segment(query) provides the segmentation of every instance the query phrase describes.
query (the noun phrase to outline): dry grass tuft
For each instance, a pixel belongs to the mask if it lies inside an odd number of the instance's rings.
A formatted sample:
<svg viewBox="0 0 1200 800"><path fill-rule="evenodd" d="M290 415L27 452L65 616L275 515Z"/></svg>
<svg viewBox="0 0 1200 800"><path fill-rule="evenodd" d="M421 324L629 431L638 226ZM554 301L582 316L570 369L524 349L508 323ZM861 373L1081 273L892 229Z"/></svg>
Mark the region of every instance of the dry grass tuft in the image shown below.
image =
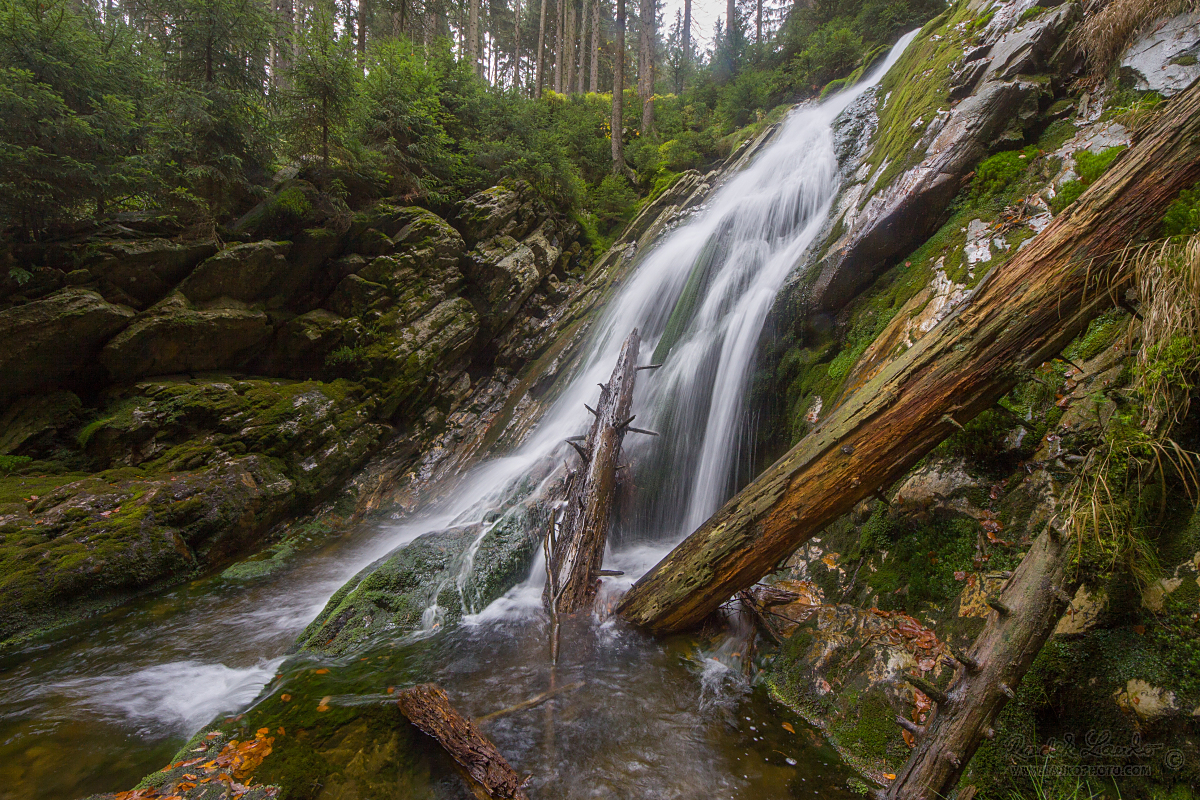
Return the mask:
<svg viewBox="0 0 1200 800"><path fill-rule="evenodd" d="M1099 11L1086 14L1083 22L1077 26L1072 35L1072 44L1086 55L1090 77L1094 82L1102 79L1124 50L1143 29L1157 20L1200 7L1200 0L1112 0Z"/></svg>
<svg viewBox="0 0 1200 800"><path fill-rule="evenodd" d="M1129 253L1120 271L1134 284L1140 300L1140 320L1131 396L1137 401L1117 410L1107 427L1104 439L1089 455L1063 503L1064 519L1081 547L1107 562L1107 570L1125 564L1144 586L1158 577L1154 548L1145 533L1164 512L1169 489L1181 487L1193 504L1200 498L1200 455L1182 448L1169 434L1186 417L1200 366L1200 234L1185 241L1169 240L1152 243ZM1159 504L1156 514L1145 488L1157 484Z"/></svg>

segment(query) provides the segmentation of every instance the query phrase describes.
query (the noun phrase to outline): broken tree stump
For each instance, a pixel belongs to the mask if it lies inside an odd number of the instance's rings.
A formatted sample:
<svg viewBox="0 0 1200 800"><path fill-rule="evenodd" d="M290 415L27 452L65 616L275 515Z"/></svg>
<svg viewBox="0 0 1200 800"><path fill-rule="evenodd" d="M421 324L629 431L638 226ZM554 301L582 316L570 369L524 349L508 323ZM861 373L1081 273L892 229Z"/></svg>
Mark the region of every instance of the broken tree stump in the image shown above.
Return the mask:
<svg viewBox="0 0 1200 800"><path fill-rule="evenodd" d="M436 740L456 763L463 778L474 795L481 800L494 800L501 798L516 800L528 800L522 779L472 721L458 713L450 704L445 691L435 684L423 684L398 692L396 704L413 725Z"/></svg>
<svg viewBox="0 0 1200 800"><path fill-rule="evenodd" d="M630 415L640 343L639 332L635 329L625 341L610 380L601 386L600 398L595 408L588 407L594 418L588 434L568 441L579 453L582 463L567 479L566 500L557 534L552 530L547 582L543 597L546 606L554 617L559 613L572 613L589 608L594 599L610 523L612 506L617 485L617 470L622 441L627 432L653 433L629 427L634 418Z"/></svg>
<svg viewBox="0 0 1200 800"><path fill-rule="evenodd" d="M1165 207L1200 178L1200 84L1170 99L1136 144L1043 231L1001 267L992 270L964 303L939 325L852 394L796 446L740 492L633 586L616 609L629 622L663 634L695 626L741 589L749 587L802 544L879 487L891 484L961 425L997 402L1033 369L1060 352L1094 317L1114 304L1128 275L1121 256L1132 242L1159 225Z"/></svg>
<svg viewBox="0 0 1200 800"><path fill-rule="evenodd" d="M954 658L960 662L953 684L936 698L914 678L909 681L938 702L932 718L919 732L902 723L916 738L916 746L904 768L886 790L876 793L880 800L927 800L949 796L983 739L993 736L992 725L1006 703L1016 695L1014 691L1057 624L1078 583L1068 577L1071 546L1069 539L1049 526L1036 540L1000 593L1008 613L992 610L985 628L967 653Z"/></svg>

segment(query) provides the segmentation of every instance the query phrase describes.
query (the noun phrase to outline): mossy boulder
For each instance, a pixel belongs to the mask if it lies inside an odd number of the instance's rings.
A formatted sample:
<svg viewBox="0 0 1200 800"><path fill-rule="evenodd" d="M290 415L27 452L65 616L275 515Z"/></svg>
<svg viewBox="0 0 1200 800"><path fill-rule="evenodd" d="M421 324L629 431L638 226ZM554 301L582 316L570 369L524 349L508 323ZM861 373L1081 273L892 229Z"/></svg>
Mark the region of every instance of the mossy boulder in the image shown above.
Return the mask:
<svg viewBox="0 0 1200 800"><path fill-rule="evenodd" d="M137 592L178 580L250 546L291 506L296 488L269 458L253 455L226 461L202 470L150 476L129 469L104 472L78 480L67 478L59 485L0 509L0 642L118 604ZM1 480L20 492L21 477L9 477Z"/></svg>
<svg viewBox="0 0 1200 800"><path fill-rule="evenodd" d="M107 344L100 355L100 362L117 381L125 381L144 376L225 369L236 366L272 332L266 314L232 300L194 306L182 292L175 292L136 318L131 325Z"/></svg>
<svg viewBox="0 0 1200 800"><path fill-rule="evenodd" d="M460 206L456 220L458 228L462 233L468 247L474 247L478 242L499 236L521 239L534 229L548 214L532 190L523 182L497 184L466 199Z"/></svg>
<svg viewBox="0 0 1200 800"><path fill-rule="evenodd" d="M521 242L505 234L482 241L464 258L464 268L472 284L477 306L481 312L484 333L489 338L504 327L514 316L538 285L557 265L562 252L562 242L555 223L547 220Z"/></svg>
<svg viewBox="0 0 1200 800"><path fill-rule="evenodd" d="M47 394L21 397L0 415L0 455L25 455L46 450L47 439L52 439L61 431L74 427L82 415L82 405L79 398L71 392L60 391Z"/></svg>
<svg viewBox="0 0 1200 800"><path fill-rule="evenodd" d="M0 311L0 339L5 343L0 358L0 400L41 389L56 388L80 376L95 362L97 353L107 340L134 321L135 312L127 307L110 303L95 291L70 286L39 300Z"/></svg>
<svg viewBox="0 0 1200 800"><path fill-rule="evenodd" d="M330 355L341 346L356 328L354 324L340 316L324 309L317 309L291 319L276 328L272 341L261 358L256 364L255 372L294 378L319 378L330 373Z"/></svg>
<svg viewBox="0 0 1200 800"><path fill-rule="evenodd" d="M189 274L199 263L217 252L217 244L211 241L179 243L164 239L131 241L108 241L91 247L89 256L80 263L80 268L88 271L88 277L96 281L102 294L111 301L143 309L158 301Z"/></svg>
<svg viewBox="0 0 1200 800"><path fill-rule="evenodd" d="M194 303L226 298L247 303L266 298L276 282L282 279L290 269L286 257L291 247L291 243L263 240L229 247L202 262L179 286L179 291Z"/></svg>
<svg viewBox="0 0 1200 800"><path fill-rule="evenodd" d="M466 525L423 535L366 568L337 592L297 641L302 649L337 654L351 652L382 636L397 637L426 625L455 623L464 613L477 613L527 576L548 518L544 505L535 500L517 504L491 523Z"/></svg>

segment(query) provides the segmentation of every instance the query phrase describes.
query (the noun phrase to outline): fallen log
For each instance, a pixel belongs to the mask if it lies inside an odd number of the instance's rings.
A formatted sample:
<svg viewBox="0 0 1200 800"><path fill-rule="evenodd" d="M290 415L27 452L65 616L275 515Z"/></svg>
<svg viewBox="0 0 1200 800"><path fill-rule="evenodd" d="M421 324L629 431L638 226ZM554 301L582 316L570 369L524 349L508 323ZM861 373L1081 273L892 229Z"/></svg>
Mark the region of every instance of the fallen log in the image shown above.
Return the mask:
<svg viewBox="0 0 1200 800"><path fill-rule="evenodd" d="M1054 629L1078 584L1067 576L1071 548L1068 538L1053 523L1037 538L999 595L1008 613L993 610L985 628L967 653L953 655L960 665L948 690L931 693L918 677L909 680L937 702L932 719L920 730L896 720L916 737L916 746L905 766L886 790L876 793L879 800L930 800L949 796L981 742L994 735L992 725Z"/></svg>
<svg viewBox="0 0 1200 800"><path fill-rule="evenodd" d="M1130 149L1068 209L1001 268L993 270L955 312L846 399L787 454L746 487L634 585L616 608L630 622L657 632L677 631L696 625L738 591L750 586L808 539L880 487L891 484L958 427L998 401L1036 366L1059 353L1100 311L1115 304L1122 280L1121 252L1160 221L1165 206L1200 178L1200 88L1199 84L1169 100L1138 143Z"/></svg>
<svg viewBox="0 0 1200 800"><path fill-rule="evenodd" d="M444 690L434 684L423 684L398 692L396 704L413 725L436 740L455 762L465 782L474 795L481 800L495 800L499 798L518 800L528 800L522 779L472 721L458 713L450 704Z"/></svg>
<svg viewBox="0 0 1200 800"><path fill-rule="evenodd" d="M577 690L586 684L582 680L550 689L526 700L500 710L479 717L475 720L477 724L486 722L499 717L537 706L561 694Z"/></svg>
<svg viewBox="0 0 1200 800"><path fill-rule="evenodd" d="M600 398L595 408L587 407L594 417L592 425L583 441L567 440L578 451L582 464L567 478L566 501L557 531L551 530L550 553L547 563L548 578L543 597L544 603L554 619L560 613L572 613L589 608L594 600L610 523L612 506L617 484L618 461L622 442L627 432L650 433L629 427L634 418L630 413L640 344L639 332L635 329L625 341L610 380L601 386Z"/></svg>

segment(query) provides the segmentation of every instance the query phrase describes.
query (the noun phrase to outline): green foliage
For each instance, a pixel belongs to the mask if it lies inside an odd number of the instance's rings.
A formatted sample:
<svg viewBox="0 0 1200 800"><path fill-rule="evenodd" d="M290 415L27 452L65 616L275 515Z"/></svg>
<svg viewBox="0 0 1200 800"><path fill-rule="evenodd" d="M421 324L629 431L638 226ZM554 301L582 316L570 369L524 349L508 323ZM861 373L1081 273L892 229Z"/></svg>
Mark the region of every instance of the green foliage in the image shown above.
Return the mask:
<svg viewBox="0 0 1200 800"><path fill-rule="evenodd" d="M1019 151L1004 151L996 154L985 160L977 167L975 177L972 184L972 192L977 198L998 194L1024 173L1038 155L1038 148L1033 145Z"/></svg>
<svg viewBox="0 0 1200 800"><path fill-rule="evenodd" d="M604 178L599 185L591 191L590 204L598 218L602 221L610 224L627 221L632 214L637 198L636 194L624 176L609 175Z"/></svg>
<svg viewBox="0 0 1200 800"><path fill-rule="evenodd" d="M0 473L7 475L19 470L22 467L32 462L32 457L24 456L0 455Z"/></svg>
<svg viewBox="0 0 1200 800"><path fill-rule="evenodd" d="M794 57L791 65L796 84L817 87L852 70L863 53L863 42L861 36L846 26L831 22L818 29L809 40L808 46Z"/></svg>
<svg viewBox="0 0 1200 800"><path fill-rule="evenodd" d="M1171 204L1164 215L1161 232L1164 236L1173 237L1183 237L1192 235L1200 232L1200 183L1190 189L1182 190L1176 201Z"/></svg>
<svg viewBox="0 0 1200 800"><path fill-rule="evenodd" d="M1051 201L1050 206L1052 212L1055 216L1060 213L1080 196L1086 188L1082 182L1077 180L1072 180L1064 183L1060 186L1055 196Z"/></svg>
<svg viewBox="0 0 1200 800"><path fill-rule="evenodd" d="M292 65L290 73L292 88L287 94L289 114L295 137L294 146L300 156L318 152L324 165L328 166L331 135L336 136L354 97L356 80L360 75L356 65L352 41L349 36L339 36L331 14L322 6L317 6L300 38L299 56Z"/></svg>
<svg viewBox="0 0 1200 800"><path fill-rule="evenodd" d="M1097 155L1087 150L1081 150L1075 154L1076 170L1080 180L1084 186L1089 186L1105 172L1120 153L1127 149L1124 145L1106 149Z"/></svg>

